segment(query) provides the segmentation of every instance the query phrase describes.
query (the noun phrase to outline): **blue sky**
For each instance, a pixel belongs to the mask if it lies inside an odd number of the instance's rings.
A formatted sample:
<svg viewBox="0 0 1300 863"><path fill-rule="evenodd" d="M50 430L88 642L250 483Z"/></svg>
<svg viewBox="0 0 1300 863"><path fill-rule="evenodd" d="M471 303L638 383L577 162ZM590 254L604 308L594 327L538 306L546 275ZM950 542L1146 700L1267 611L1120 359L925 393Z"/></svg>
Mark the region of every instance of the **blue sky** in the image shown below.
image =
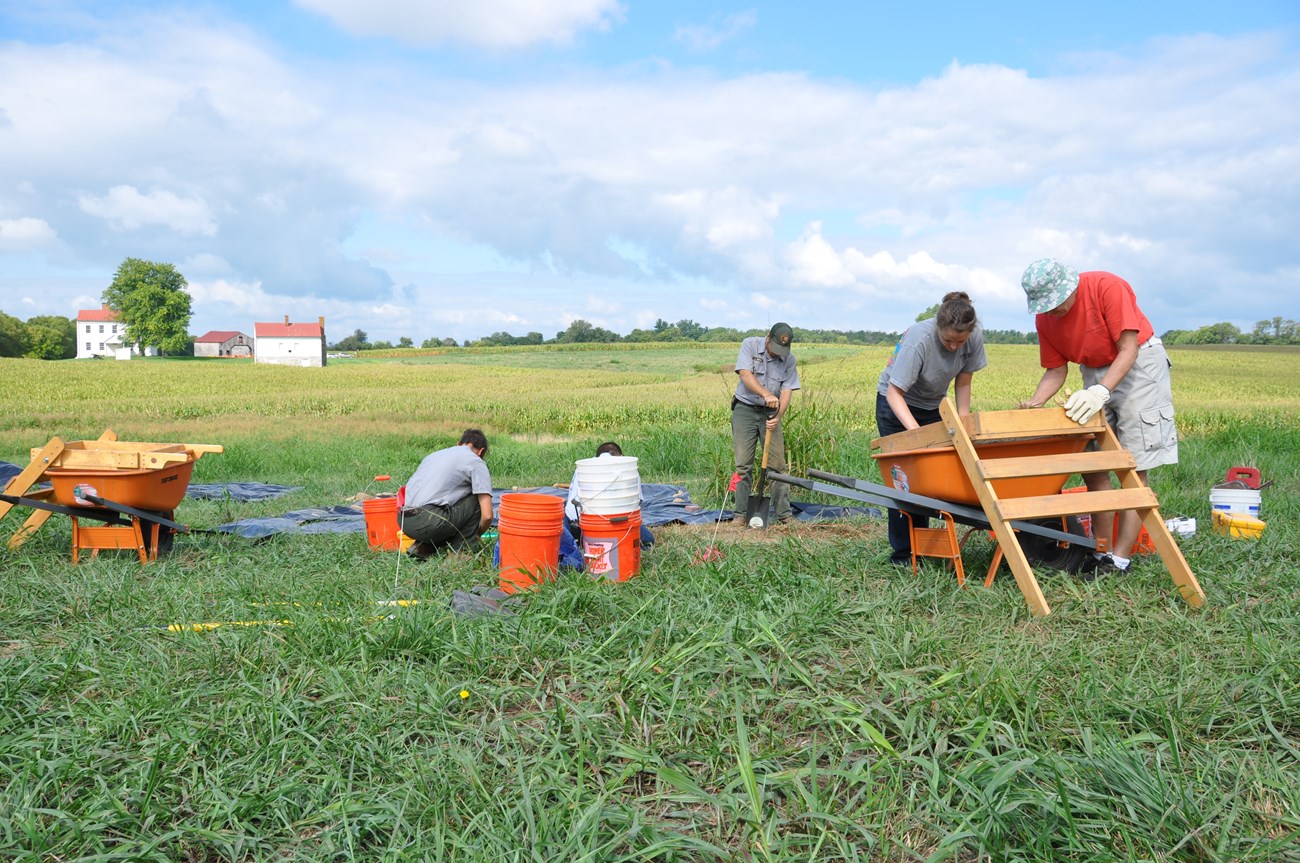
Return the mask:
<svg viewBox="0 0 1300 863"><path fill-rule="evenodd" d="M1228 320L1247 330L1262 317L1300 317L1300 4L1285 2L900 3L644 3L633 0L270 0L218 3L51 1L0 6L0 310L22 318L92 307L126 256L176 263L195 296L192 330L252 328L253 321L326 318L332 340L362 328L374 339L474 338L501 330L552 336L578 317L622 333L660 318L748 328L783 319L807 327L900 330L949 290L967 290L988 327L1030 329L1017 279L1029 261L1046 255L1128 277L1158 332Z"/></svg>

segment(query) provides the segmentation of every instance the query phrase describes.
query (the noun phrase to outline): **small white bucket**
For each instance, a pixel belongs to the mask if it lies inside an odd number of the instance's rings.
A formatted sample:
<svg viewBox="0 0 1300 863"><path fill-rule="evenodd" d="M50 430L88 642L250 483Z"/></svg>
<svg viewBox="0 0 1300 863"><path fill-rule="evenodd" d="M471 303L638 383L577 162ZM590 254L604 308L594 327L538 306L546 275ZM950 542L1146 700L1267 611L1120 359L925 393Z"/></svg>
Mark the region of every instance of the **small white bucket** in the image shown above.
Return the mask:
<svg viewBox="0 0 1300 863"><path fill-rule="evenodd" d="M578 485L576 500L580 511L595 515L618 515L640 510L640 481L636 457L618 456L603 456L577 460L573 482Z"/></svg>
<svg viewBox="0 0 1300 863"><path fill-rule="evenodd" d="M1211 511L1222 511L1247 515L1259 519L1261 498L1259 490L1255 489L1240 489L1212 488L1210 492Z"/></svg>

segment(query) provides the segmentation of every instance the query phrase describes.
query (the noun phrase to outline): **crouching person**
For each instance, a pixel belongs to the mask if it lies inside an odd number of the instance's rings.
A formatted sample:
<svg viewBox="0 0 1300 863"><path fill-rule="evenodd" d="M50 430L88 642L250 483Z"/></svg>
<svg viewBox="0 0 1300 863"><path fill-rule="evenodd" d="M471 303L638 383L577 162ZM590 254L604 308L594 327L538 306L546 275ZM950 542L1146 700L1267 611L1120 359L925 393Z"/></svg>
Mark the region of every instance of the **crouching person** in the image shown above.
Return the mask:
<svg viewBox="0 0 1300 863"><path fill-rule="evenodd" d="M399 514L399 526L404 533L415 541L407 553L422 560L439 551L471 549L493 521L491 477L484 460L488 450L488 440L479 429L467 429L457 445L433 452L424 458L406 485L406 504Z"/></svg>

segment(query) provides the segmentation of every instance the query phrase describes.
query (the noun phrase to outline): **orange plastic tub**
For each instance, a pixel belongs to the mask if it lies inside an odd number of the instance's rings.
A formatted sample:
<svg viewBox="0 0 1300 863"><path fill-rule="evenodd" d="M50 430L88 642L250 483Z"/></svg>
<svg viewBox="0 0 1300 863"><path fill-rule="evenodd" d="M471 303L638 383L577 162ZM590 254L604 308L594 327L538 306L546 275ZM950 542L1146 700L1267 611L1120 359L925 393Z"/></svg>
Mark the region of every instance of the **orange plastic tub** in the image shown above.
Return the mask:
<svg viewBox="0 0 1300 863"><path fill-rule="evenodd" d="M979 498L968 478L956 450L949 446L874 454L885 482L895 489L950 502L980 506ZM1003 442L975 443L975 449L981 460L1018 457L1068 454L1082 452L1088 441L1084 436L1072 435ZM992 484L1000 499L1058 494L1071 475L1064 474L994 480Z"/></svg>
<svg viewBox="0 0 1300 863"><path fill-rule="evenodd" d="M156 469L122 470L69 467L50 467L45 472L45 477L51 481L57 502L67 506L94 505L78 498L77 488L84 485L88 493L126 506L153 511L173 511L185 496L194 469L194 456L188 460Z"/></svg>

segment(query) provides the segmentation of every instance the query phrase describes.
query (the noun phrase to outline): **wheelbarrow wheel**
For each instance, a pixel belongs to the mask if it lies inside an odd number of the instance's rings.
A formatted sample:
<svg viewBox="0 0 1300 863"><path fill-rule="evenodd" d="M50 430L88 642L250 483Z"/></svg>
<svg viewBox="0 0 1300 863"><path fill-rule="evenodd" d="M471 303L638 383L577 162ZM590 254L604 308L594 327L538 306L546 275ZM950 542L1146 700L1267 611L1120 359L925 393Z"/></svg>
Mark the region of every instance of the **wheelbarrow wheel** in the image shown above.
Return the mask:
<svg viewBox="0 0 1300 863"><path fill-rule="evenodd" d="M1092 563L1092 551L1084 546L1058 542L1049 538L1022 532L1019 536L1021 548L1030 563L1072 574L1076 574ZM1077 516L1066 516L1065 531L1078 536L1087 536ZM1061 521L1058 517L1044 519L1028 519L1032 523L1055 529L1061 529Z"/></svg>

